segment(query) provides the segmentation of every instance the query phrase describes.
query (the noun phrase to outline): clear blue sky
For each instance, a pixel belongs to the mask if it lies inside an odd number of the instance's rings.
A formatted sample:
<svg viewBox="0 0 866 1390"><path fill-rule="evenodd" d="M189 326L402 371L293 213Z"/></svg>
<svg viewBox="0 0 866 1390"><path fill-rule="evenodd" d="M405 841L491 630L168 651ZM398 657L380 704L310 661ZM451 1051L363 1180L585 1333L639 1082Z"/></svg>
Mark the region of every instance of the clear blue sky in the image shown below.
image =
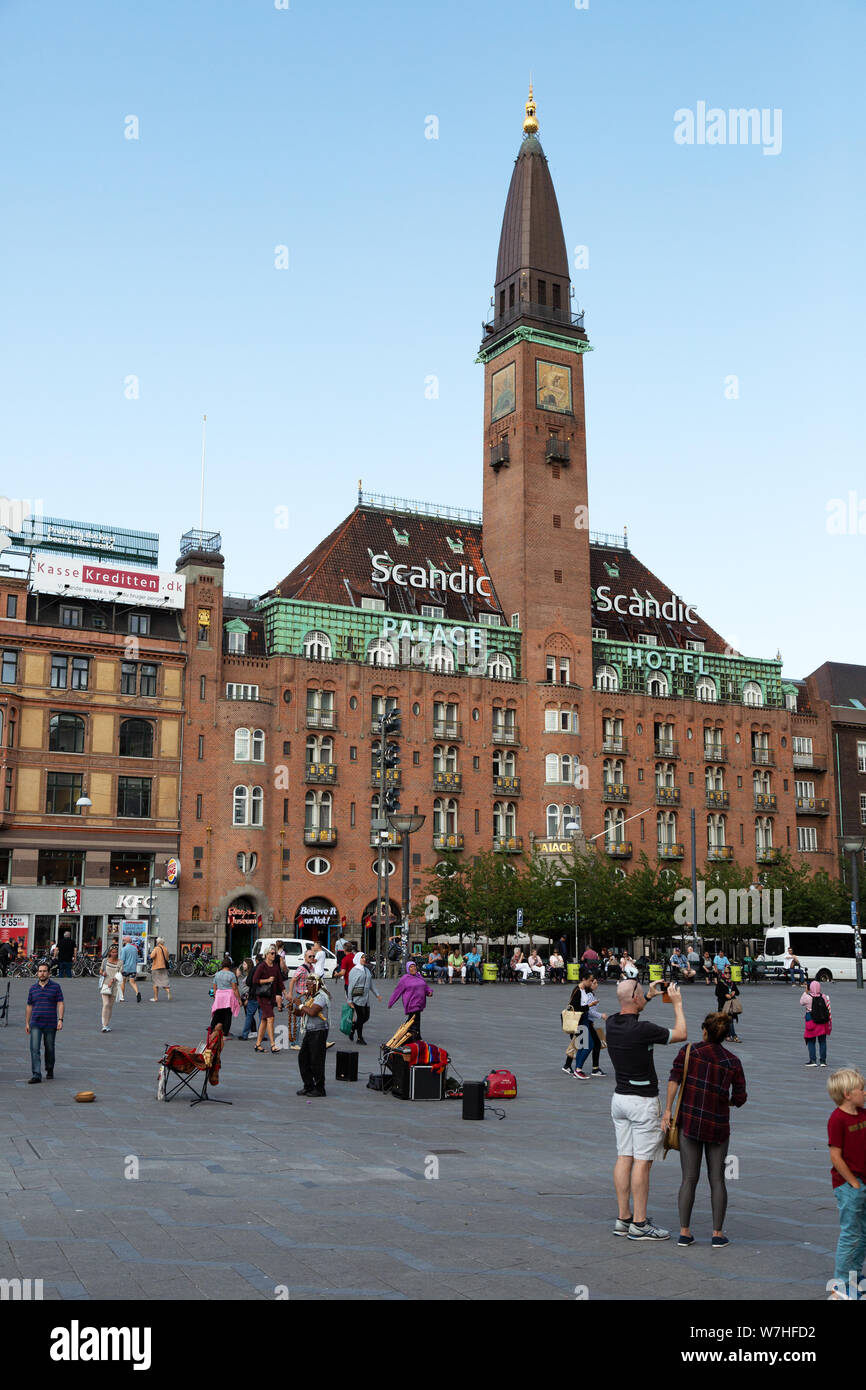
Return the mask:
<svg viewBox="0 0 866 1390"><path fill-rule="evenodd" d="M358 477L369 490L480 508L482 468L482 368L473 364L492 287L499 230L531 67L543 144L556 182L568 247L589 246L590 266L573 277L595 352L586 360L591 526L630 532L634 552L748 655L784 654L786 674L802 675L826 659L866 662L863 611L866 535L828 535L827 503L854 490L866 509L863 433L862 69L865 17L859 4L608 0L475 3L294 0L282 11L270 0L148 0L148 4L0 0L3 323L0 493L43 499L47 514L158 530L163 568L173 568L180 533L198 523L201 414L209 415L205 527L222 530L230 590L256 592L276 582L353 507ZM697 106L782 108L782 152L774 158L757 147L674 144L674 111ZM274 269L276 246L289 247L289 270ZM123 138L128 115L140 120L140 139ZM439 140L424 139L427 116L439 117ZM724 398L727 376L739 377L739 400ZM424 398L427 376L439 377L439 399ZM123 396L129 375L140 379L140 399ZM288 507L288 528L274 526L278 507Z"/></svg>

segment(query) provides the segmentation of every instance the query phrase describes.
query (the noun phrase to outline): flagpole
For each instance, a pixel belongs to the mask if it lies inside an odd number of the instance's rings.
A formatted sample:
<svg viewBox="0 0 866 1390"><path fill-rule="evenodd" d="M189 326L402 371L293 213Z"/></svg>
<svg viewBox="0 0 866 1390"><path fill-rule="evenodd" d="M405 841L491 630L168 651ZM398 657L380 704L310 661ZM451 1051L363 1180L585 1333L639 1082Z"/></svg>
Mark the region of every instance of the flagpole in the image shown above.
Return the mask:
<svg viewBox="0 0 866 1390"><path fill-rule="evenodd" d="M206 436L206 414L203 415L202 436L201 467L200 513L200 520L199 527L200 533L203 529L203 514L204 492L205 464Z"/></svg>

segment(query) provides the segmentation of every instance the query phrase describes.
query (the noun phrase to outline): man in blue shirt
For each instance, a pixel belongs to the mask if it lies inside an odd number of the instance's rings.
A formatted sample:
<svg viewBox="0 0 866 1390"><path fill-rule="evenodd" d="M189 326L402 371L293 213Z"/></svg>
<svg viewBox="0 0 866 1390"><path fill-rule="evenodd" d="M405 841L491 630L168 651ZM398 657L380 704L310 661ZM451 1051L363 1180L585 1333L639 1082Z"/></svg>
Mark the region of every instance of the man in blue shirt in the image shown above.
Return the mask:
<svg viewBox="0 0 866 1390"><path fill-rule="evenodd" d="M50 968L47 962L40 962L37 968L37 981L29 990L26 1007L25 1030L29 1036L32 1074L27 1084L37 1084L41 1082L41 1046L44 1039L46 1074L47 1079L53 1079L55 1060L55 1042L57 1029L62 1028L65 1004L61 987L50 976Z"/></svg>
<svg viewBox="0 0 866 1390"><path fill-rule="evenodd" d="M126 982L130 983L138 1001L141 1002L141 994L137 986L136 977L139 966L139 958L137 949L129 936L124 936L120 958L123 987L125 992Z"/></svg>
<svg viewBox="0 0 866 1390"><path fill-rule="evenodd" d="M476 947L465 956L465 963L467 967L466 982L473 982L482 983L481 966L481 955L480 948Z"/></svg>

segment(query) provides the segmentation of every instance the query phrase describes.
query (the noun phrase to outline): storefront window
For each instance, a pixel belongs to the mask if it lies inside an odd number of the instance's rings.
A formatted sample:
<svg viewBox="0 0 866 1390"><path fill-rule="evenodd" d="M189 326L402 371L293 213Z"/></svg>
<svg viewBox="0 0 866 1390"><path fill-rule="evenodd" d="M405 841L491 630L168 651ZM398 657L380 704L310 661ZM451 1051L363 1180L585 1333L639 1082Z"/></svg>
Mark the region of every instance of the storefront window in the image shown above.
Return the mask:
<svg viewBox="0 0 866 1390"><path fill-rule="evenodd" d="M37 867L37 880L40 885L69 885L76 886L82 884L84 880L85 855L83 851L65 850L40 850L38 854Z"/></svg>
<svg viewBox="0 0 866 1390"><path fill-rule="evenodd" d="M149 884L153 861L153 856L135 852L115 852L111 854L109 884L113 887L128 887L133 888Z"/></svg>
<svg viewBox="0 0 866 1390"><path fill-rule="evenodd" d="M34 953L38 955L48 950L53 939L54 939L56 919L55 915L45 915L37 914L35 918L33 947Z"/></svg>

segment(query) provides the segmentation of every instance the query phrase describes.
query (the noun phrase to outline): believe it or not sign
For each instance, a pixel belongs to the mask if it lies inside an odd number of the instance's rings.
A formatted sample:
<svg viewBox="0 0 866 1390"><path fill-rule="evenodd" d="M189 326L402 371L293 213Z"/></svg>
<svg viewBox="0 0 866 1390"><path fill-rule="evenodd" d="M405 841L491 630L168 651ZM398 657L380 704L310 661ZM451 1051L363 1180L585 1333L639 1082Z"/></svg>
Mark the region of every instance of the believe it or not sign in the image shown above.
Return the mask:
<svg viewBox="0 0 866 1390"><path fill-rule="evenodd" d="M335 925L339 920L339 914L336 907L330 904L316 903L304 903L298 909L296 916L296 923L305 927L328 928Z"/></svg>
<svg viewBox="0 0 866 1390"><path fill-rule="evenodd" d="M33 563L31 586L34 591L69 597L89 598L99 601L178 609L185 605L185 579L175 573L132 569L124 566L100 564L63 558L57 561L37 557Z"/></svg>
<svg viewBox="0 0 866 1390"><path fill-rule="evenodd" d="M81 889L72 887L74 888L63 888L61 895L60 912L64 914L80 914L81 910Z"/></svg>

